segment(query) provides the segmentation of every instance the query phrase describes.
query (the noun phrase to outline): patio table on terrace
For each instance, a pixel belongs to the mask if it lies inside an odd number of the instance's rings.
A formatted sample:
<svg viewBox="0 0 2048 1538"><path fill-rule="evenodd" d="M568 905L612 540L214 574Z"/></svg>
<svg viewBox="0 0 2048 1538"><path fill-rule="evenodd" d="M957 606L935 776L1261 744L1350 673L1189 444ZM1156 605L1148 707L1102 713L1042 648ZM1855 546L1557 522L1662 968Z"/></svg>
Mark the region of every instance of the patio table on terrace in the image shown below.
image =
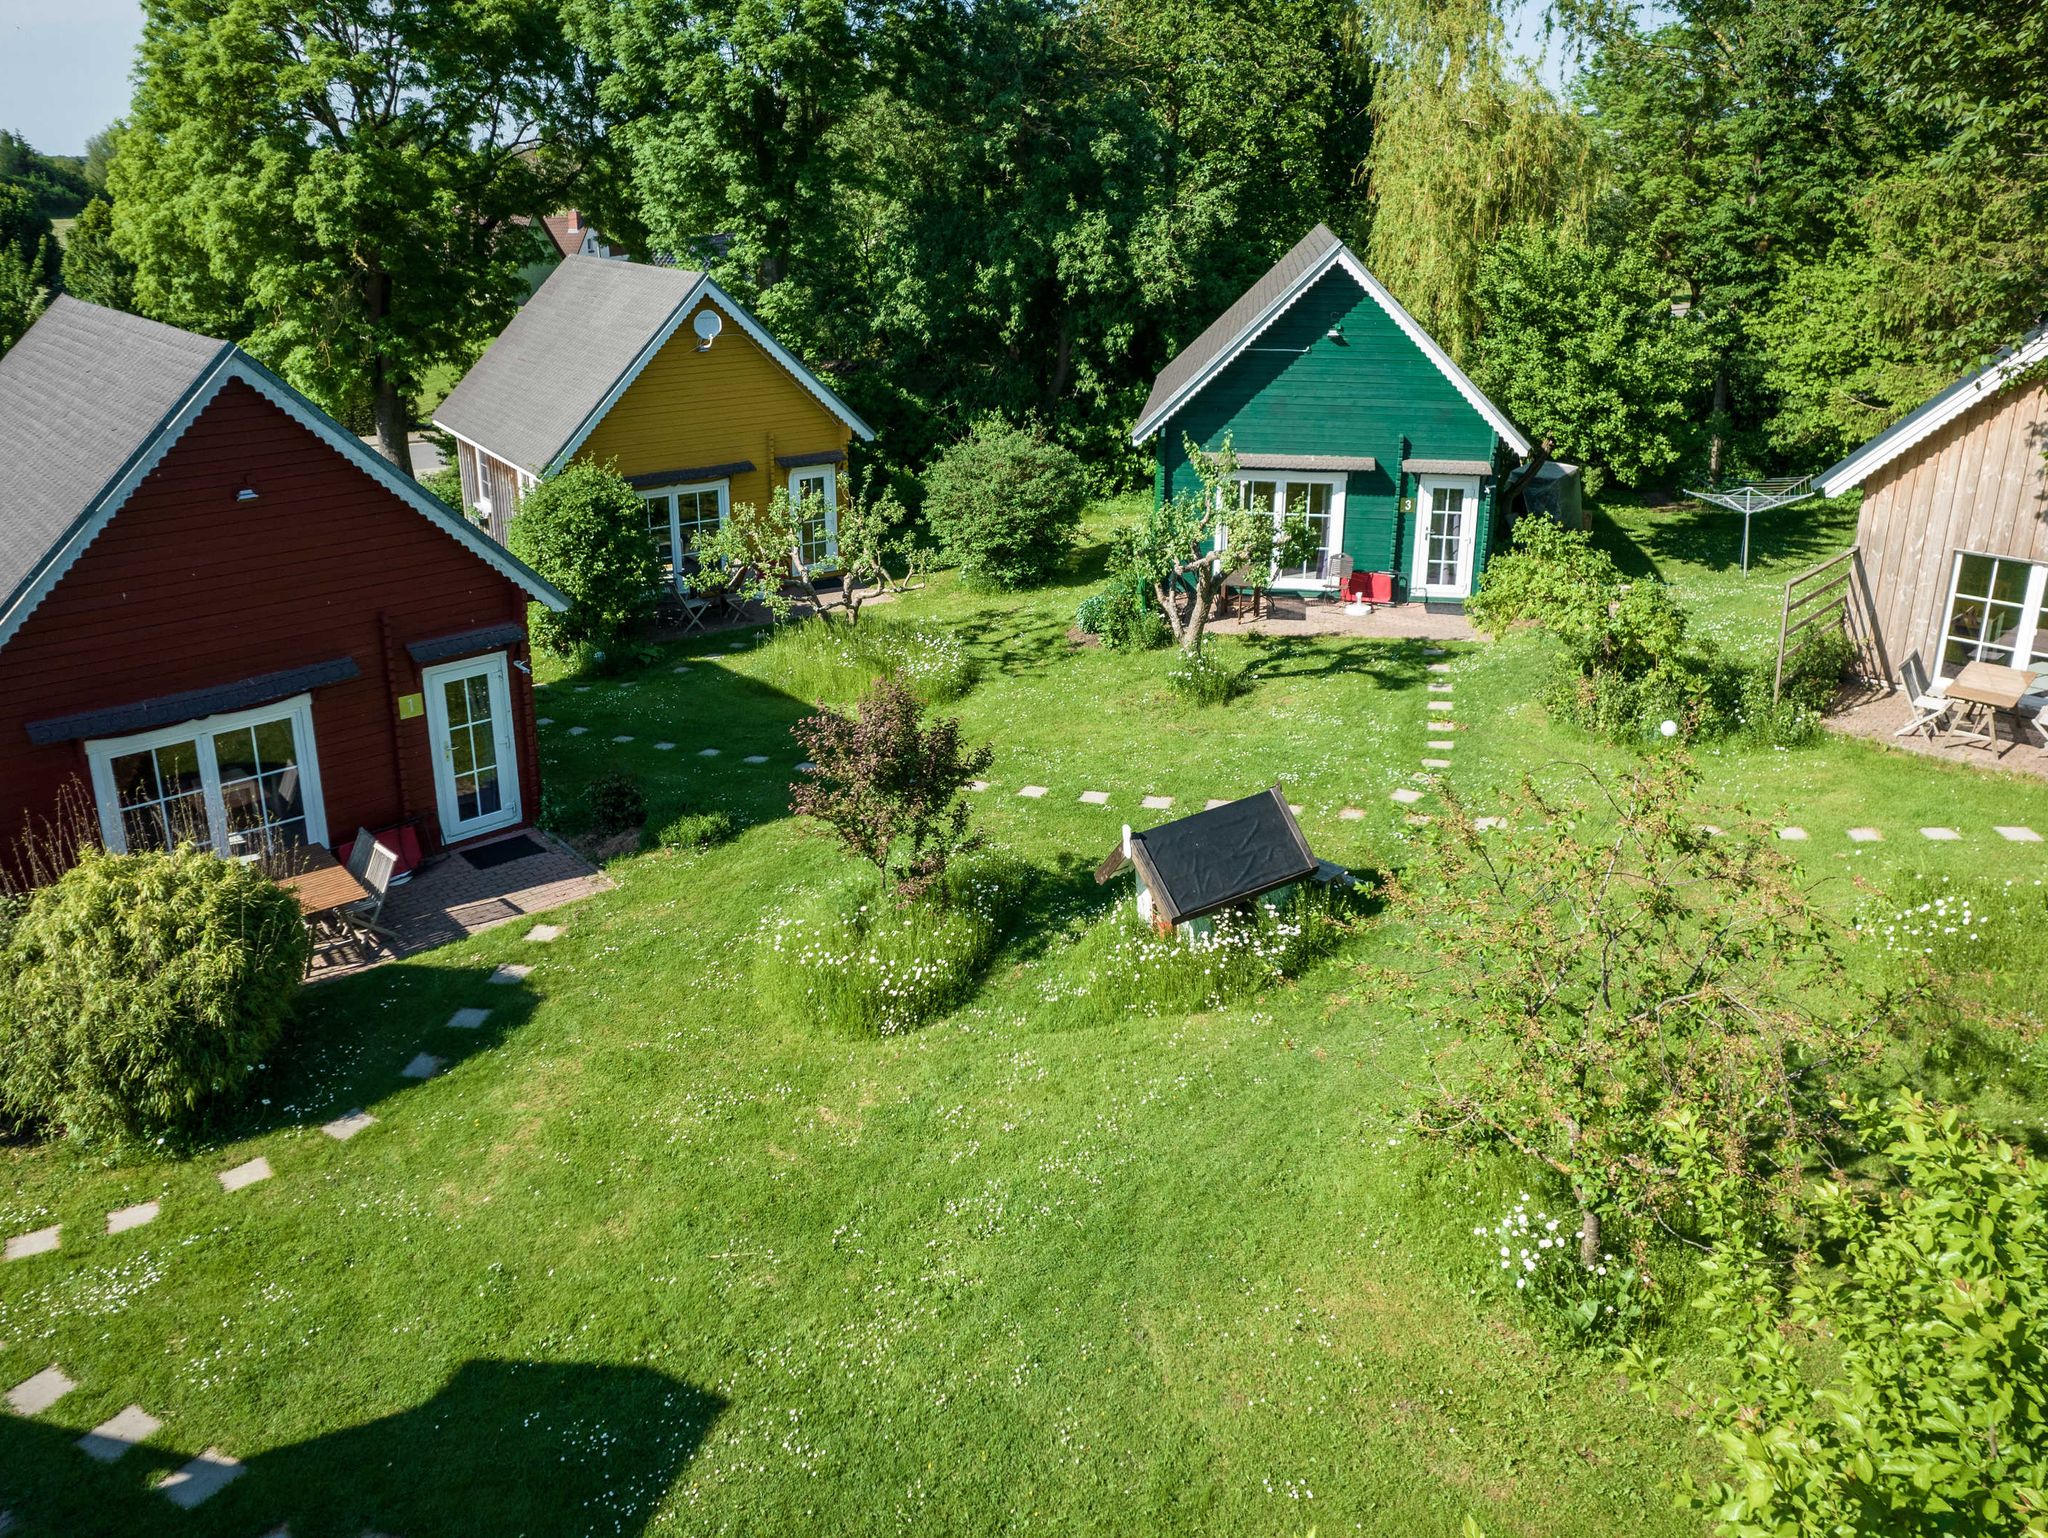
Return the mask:
<svg viewBox="0 0 2048 1538"><path fill-rule="evenodd" d="M1983 707L1987 715L1988 737L1980 739L1987 747L1996 748L1998 744L1997 721L1999 711L2015 711L2020 700L2033 685L2032 675L2027 671L1984 661L1969 662L1950 683L1946 691L1948 698ZM2014 741L2019 741L2015 730Z"/></svg>
<svg viewBox="0 0 2048 1538"><path fill-rule="evenodd" d="M349 870L324 849L310 846L292 851L287 863L273 866L270 871L273 882L297 897L307 921L314 922L350 904L368 898L370 893Z"/></svg>

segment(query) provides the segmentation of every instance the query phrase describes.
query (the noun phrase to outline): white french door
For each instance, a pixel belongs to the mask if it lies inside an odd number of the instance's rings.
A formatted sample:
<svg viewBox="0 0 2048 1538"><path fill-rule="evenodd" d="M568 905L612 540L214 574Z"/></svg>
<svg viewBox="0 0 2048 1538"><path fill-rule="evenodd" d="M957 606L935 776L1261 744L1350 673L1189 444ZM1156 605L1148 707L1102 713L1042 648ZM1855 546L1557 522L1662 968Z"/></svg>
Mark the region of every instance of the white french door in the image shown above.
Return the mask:
<svg viewBox="0 0 2048 1538"><path fill-rule="evenodd" d="M1466 597L1470 594L1479 507L1479 477L1426 475L1419 477L1416 501L1416 537L1412 587L1417 595L1426 598Z"/></svg>
<svg viewBox="0 0 2048 1538"><path fill-rule="evenodd" d="M439 820L444 841L452 842L516 824L521 816L516 747L506 655L499 653L423 669L422 678L435 771Z"/></svg>
<svg viewBox="0 0 2048 1538"><path fill-rule="evenodd" d="M796 468L788 476L789 499L802 515L801 558L806 571L829 566L837 559L836 473L832 465Z"/></svg>

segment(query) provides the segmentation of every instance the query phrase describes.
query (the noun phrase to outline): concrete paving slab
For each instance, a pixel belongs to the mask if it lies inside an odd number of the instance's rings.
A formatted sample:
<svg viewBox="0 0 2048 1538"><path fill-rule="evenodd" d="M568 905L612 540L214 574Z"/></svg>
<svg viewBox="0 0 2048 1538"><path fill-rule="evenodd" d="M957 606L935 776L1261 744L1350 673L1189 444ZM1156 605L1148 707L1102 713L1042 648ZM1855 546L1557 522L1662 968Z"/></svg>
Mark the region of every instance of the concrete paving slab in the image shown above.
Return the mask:
<svg viewBox="0 0 2048 1538"><path fill-rule="evenodd" d="M11 1261L54 1251L60 1247L60 1236L61 1224L50 1226L7 1238L4 1245L4 1259Z"/></svg>
<svg viewBox="0 0 2048 1538"><path fill-rule="evenodd" d="M137 1405L132 1404L79 1439L77 1445L90 1457L102 1463L116 1462L134 1446L146 1440L160 1428L162 1422Z"/></svg>
<svg viewBox="0 0 2048 1538"><path fill-rule="evenodd" d="M1086 804L1095 805L1107 805L1109 798L1109 793L1104 791L1088 790L1080 794L1079 801Z"/></svg>
<svg viewBox="0 0 2048 1538"><path fill-rule="evenodd" d="M244 1464L215 1448L207 1448L180 1468L166 1476L157 1486L157 1490L174 1504L188 1510L195 1508L245 1472Z"/></svg>
<svg viewBox="0 0 2048 1538"><path fill-rule="evenodd" d="M1447 694L1453 692L1454 685L1446 682L1430 682L1427 686L1428 692Z"/></svg>
<svg viewBox="0 0 2048 1538"><path fill-rule="evenodd" d="M1405 805L1410 805L1420 801L1423 797L1423 792L1412 788L1402 787L1391 792L1391 799L1397 803Z"/></svg>
<svg viewBox="0 0 2048 1538"><path fill-rule="evenodd" d="M1148 795L1141 798L1141 808L1149 810L1161 810L1170 809L1174 803L1174 798L1170 796L1156 795Z"/></svg>
<svg viewBox="0 0 2048 1538"><path fill-rule="evenodd" d="M243 1164L219 1173L217 1177L224 1191L231 1193L270 1178L274 1172L264 1156L259 1156Z"/></svg>
<svg viewBox="0 0 2048 1538"><path fill-rule="evenodd" d="M418 1054L400 1070L402 1077L418 1080L428 1079L436 1075L446 1067L446 1059L422 1052Z"/></svg>
<svg viewBox="0 0 2048 1538"><path fill-rule="evenodd" d="M18 1415L31 1416L43 1413L77 1386L58 1366L52 1365L8 1390L6 1397L9 1408Z"/></svg>
<svg viewBox="0 0 2048 1538"><path fill-rule="evenodd" d="M1452 739L1429 739L1425 745L1431 749L1446 750L1455 748L1456 742Z"/></svg>
<svg viewBox="0 0 2048 1538"><path fill-rule="evenodd" d="M568 727L568 734L574 737L579 737L587 734L589 729L585 726L579 725Z"/></svg>
<svg viewBox="0 0 2048 1538"><path fill-rule="evenodd" d="M1953 828L1943 827L1924 827L1919 830L1922 836L1931 841L1955 841L1960 839L1961 835L1959 831Z"/></svg>
<svg viewBox="0 0 2048 1538"><path fill-rule="evenodd" d="M1787 826L1779 829L1777 835L1781 841L1805 841L1810 837L1804 828L1796 826Z"/></svg>
<svg viewBox="0 0 2048 1538"><path fill-rule="evenodd" d="M1851 841L1860 843L1879 842L1884 839L1881 830L1870 827L1853 827L1847 830L1847 836Z"/></svg>
<svg viewBox="0 0 2048 1538"><path fill-rule="evenodd" d="M1429 700L1427 704L1427 709L1432 712L1449 712L1455 709L1454 701L1446 700Z"/></svg>
<svg viewBox="0 0 2048 1538"><path fill-rule="evenodd" d="M474 1007L464 1007L454 1012L446 1023L449 1028L471 1030L479 1028L488 1018L491 1012L487 1009Z"/></svg>
<svg viewBox="0 0 2048 1538"><path fill-rule="evenodd" d="M615 744L629 744L636 740L632 734L616 734L610 740Z"/></svg>
<svg viewBox="0 0 2048 1538"><path fill-rule="evenodd" d="M990 782L983 780L973 780L968 784L968 789L973 792L982 792L990 789Z"/></svg>
<svg viewBox="0 0 2048 1538"><path fill-rule="evenodd" d="M1044 797L1049 792L1046 787L1034 785L1026 785L1016 793L1021 798L1036 799Z"/></svg>
<svg viewBox="0 0 2048 1538"><path fill-rule="evenodd" d="M2013 825L1995 825L1994 830L2007 841L2019 843L2037 843L2042 841L2041 835L2030 827Z"/></svg>
<svg viewBox="0 0 2048 1538"><path fill-rule="evenodd" d="M1448 674L1451 670L1451 665L1440 662L1427 664L1427 670L1434 674Z"/></svg>
<svg viewBox="0 0 2048 1538"><path fill-rule="evenodd" d="M1487 831L1502 828L1507 825L1507 819L1502 816L1485 816L1474 819L1474 827L1481 831Z"/></svg>
<svg viewBox="0 0 2048 1538"><path fill-rule="evenodd" d="M533 968L530 964L518 963L506 963L498 966L487 979L488 985L509 986L519 983L531 974Z"/></svg>
<svg viewBox="0 0 2048 1538"><path fill-rule="evenodd" d="M720 755L721 751L718 747L708 747L698 750L698 756L705 757L715 757Z"/></svg>
<svg viewBox="0 0 2048 1538"><path fill-rule="evenodd" d="M539 924L532 927L524 937L526 941L536 943L550 943L558 939L562 932L561 927L550 924Z"/></svg>
<svg viewBox="0 0 2048 1538"><path fill-rule="evenodd" d="M808 774L816 773L819 767L814 761L805 760L800 762L795 766L796 772Z"/></svg>
<svg viewBox="0 0 2048 1538"><path fill-rule="evenodd" d="M106 1216L106 1232L110 1235L125 1232L152 1222L160 1215L160 1202L152 1200L108 1212Z"/></svg>
<svg viewBox="0 0 2048 1538"><path fill-rule="evenodd" d="M1353 821L1362 820L1366 814L1362 809L1354 807L1345 807L1340 810L1339 815L1340 820Z"/></svg>
<svg viewBox="0 0 2048 1538"><path fill-rule="evenodd" d="M669 741L660 741L653 745L655 751L667 752L675 750L676 744Z"/></svg>
<svg viewBox="0 0 2048 1538"><path fill-rule="evenodd" d="M346 1142L376 1122L376 1118L357 1108L322 1126L321 1130L328 1136L338 1141Z"/></svg>
<svg viewBox="0 0 2048 1538"><path fill-rule="evenodd" d="M541 727L552 726L555 722L553 717L540 717L536 719L536 725Z"/></svg>
<svg viewBox="0 0 2048 1538"><path fill-rule="evenodd" d="M753 754L743 757L743 763L750 765L757 765L764 764L769 761L767 755Z"/></svg>
<svg viewBox="0 0 2048 1538"><path fill-rule="evenodd" d="M1229 804L1228 800L1217 798L1210 798L1205 803L1205 810L1212 810Z"/></svg>

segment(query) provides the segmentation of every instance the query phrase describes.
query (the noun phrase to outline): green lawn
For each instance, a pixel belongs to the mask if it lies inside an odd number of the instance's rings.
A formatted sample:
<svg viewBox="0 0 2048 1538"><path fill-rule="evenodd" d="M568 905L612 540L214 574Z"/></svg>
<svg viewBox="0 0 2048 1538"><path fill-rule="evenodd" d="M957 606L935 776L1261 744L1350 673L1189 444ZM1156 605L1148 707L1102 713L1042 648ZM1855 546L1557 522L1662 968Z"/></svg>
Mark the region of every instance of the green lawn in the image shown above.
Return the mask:
<svg viewBox="0 0 2048 1538"><path fill-rule="evenodd" d="M981 657L983 681L951 710L999 751L979 825L1049 875L1047 902L966 1008L911 1035L851 1042L768 1016L752 998L752 935L763 916L844 872L844 858L785 814L798 702L766 683L761 653L698 642L623 680L543 682L548 793L573 822L579 785L615 764L643 777L655 807L724 805L751 826L722 850L620 860L615 891L563 912L557 944L527 945L522 924L307 994L303 1031L276 1056L241 1134L178 1160L113 1162L54 1147L11 1150L0 1230L64 1223L63 1250L0 1267L0 1378L9 1385L57 1362L80 1386L0 1442L0 1498L29 1533L312 1534L923 1533L1454 1534L1469 1511L1493 1534L1677 1534L1666 1482L1696 1452L1682 1425L1628 1392L1612 1371L1547 1345L1491 1297L1474 1225L1498 1217L1527 1173L1470 1165L1414 1143L1400 1117L1447 1023L1392 1001L1374 967L1423 965L1384 921L1302 981L1242 1009L1051 1030L1039 1002L1070 935L1109 900L1088 874L1151 792L1186 809L1283 781L1319 853L1369 868L1399 864L1410 832L1388 794L1418 772L1430 660L1412 643L1247 644L1261 677L1250 696L1220 711L1182 707L1162 683L1169 658L1069 650L1064 631L1084 584L1019 598L973 598L942 577L891 616L944 625ZM2048 785L1962 771L1844 741L1805 751L1701 754L1717 815L1801 823L1819 890L1845 910L1908 871L2038 877L2043 847L2005 843L1992 822L2048 826ZM1452 651L1459 790L1482 804L1522 773L1624 763L1542 718L1543 640L1523 635ZM1784 571L1830 552L1841 524L1798 536L1745 582L1716 567L1709 530L1628 512L1602 530L1736 622L1771 610ZM194 1513L177 1512L145 1482L208 1446L245 1459L249 1472ZM109 1468L86 1461L70 1441L133 1401L164 1420L155 1439ZM155 1224L107 1237L104 1213L149 1198L164 1204ZM229 1196L214 1174L260 1153L275 1177ZM378 1122L344 1145L317 1125L360 1105ZM423 1085L397 1071L423 1049L454 1061ZM508 960L535 966L516 989L483 983ZM442 1023L470 1004L494 1009L475 1034ZM1851 846L1842 830L1868 822L1886 841ZM1957 843L1922 840L1921 824L1962 827Z"/></svg>

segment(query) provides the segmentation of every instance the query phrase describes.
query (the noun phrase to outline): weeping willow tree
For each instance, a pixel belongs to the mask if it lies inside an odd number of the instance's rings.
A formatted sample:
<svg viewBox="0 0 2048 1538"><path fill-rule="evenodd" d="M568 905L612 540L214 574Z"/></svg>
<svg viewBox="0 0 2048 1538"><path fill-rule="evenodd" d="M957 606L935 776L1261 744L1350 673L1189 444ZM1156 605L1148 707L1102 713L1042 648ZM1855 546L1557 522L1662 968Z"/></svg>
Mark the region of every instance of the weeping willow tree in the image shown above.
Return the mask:
<svg viewBox="0 0 2048 1538"><path fill-rule="evenodd" d="M1374 84L1372 147L1366 163L1372 208L1366 260L1399 300L1461 362L1479 327L1475 278L1491 247L1503 234L1541 224L1568 234L1582 232L1594 192L1593 143L1584 125L1513 57L1495 0L1396 0L1381 16L1375 50L1380 60Z"/></svg>

